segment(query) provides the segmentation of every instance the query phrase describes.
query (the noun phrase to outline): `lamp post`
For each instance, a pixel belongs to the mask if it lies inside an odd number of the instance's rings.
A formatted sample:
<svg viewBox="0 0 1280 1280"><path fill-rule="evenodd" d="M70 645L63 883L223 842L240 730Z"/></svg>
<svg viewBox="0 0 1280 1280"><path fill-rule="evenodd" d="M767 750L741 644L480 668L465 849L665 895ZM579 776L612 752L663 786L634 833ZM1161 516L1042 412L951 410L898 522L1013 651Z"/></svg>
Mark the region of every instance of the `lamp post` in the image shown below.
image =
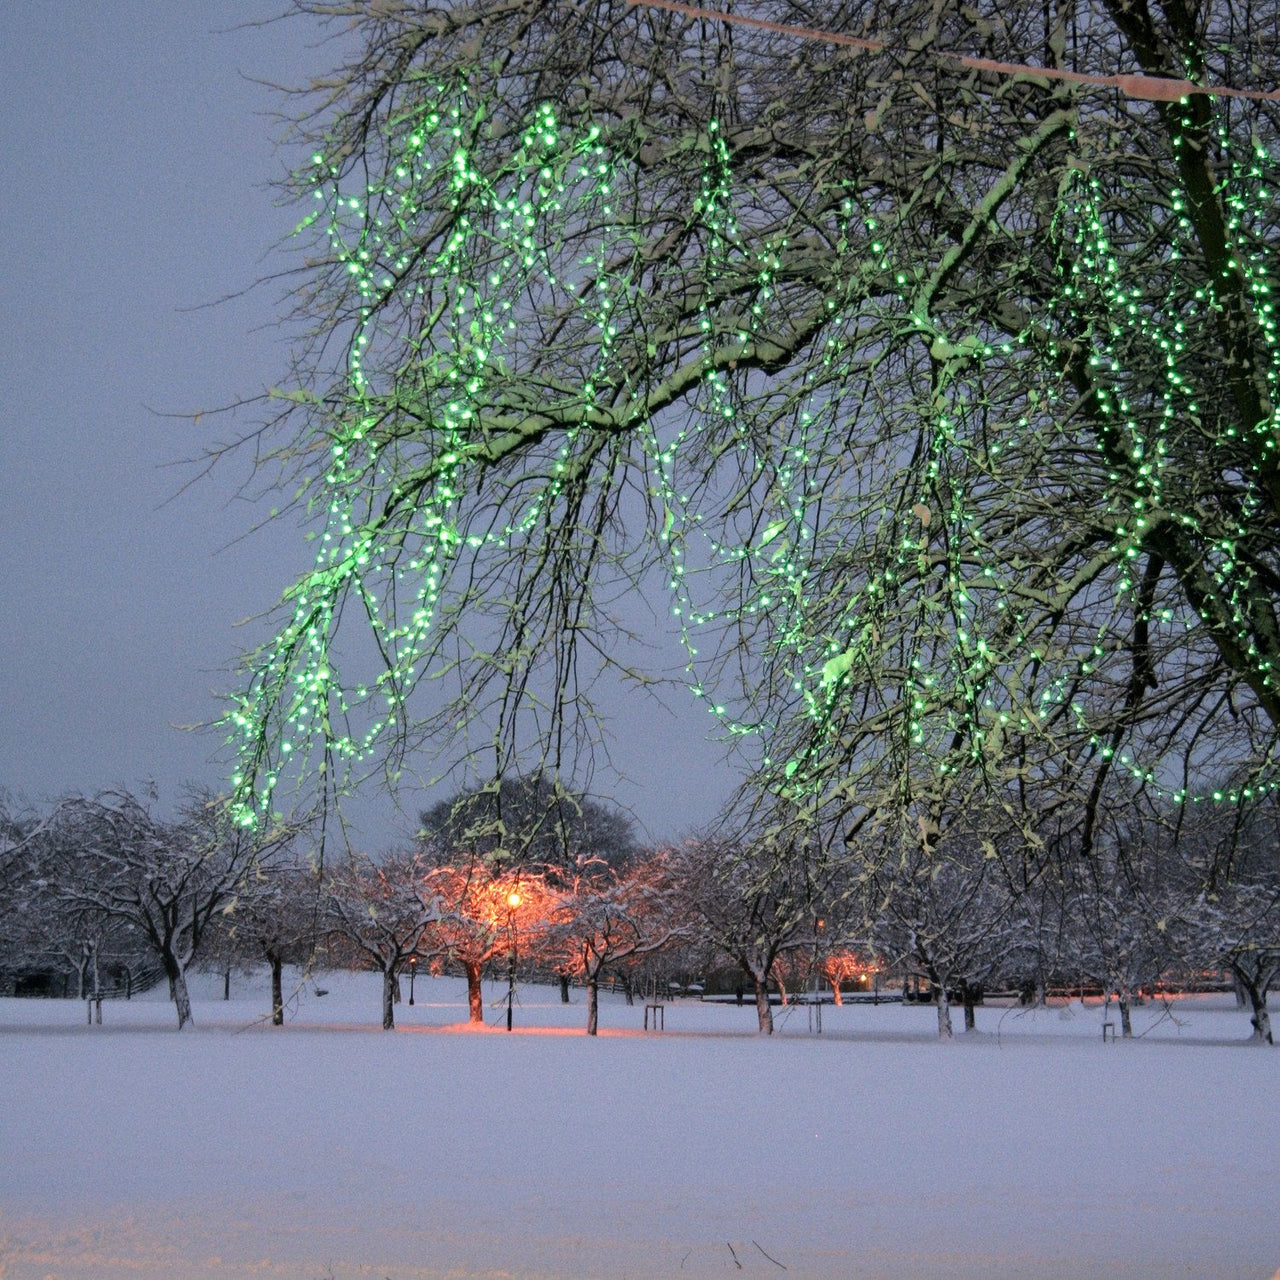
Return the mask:
<svg viewBox="0 0 1280 1280"><path fill-rule="evenodd" d="M514 890L507 895L509 943L509 974L506 1021L506 1028L509 1033L513 1025L513 1008L516 978L517 954L517 933L515 925L515 911L521 901L520 895Z"/></svg>
<svg viewBox="0 0 1280 1280"><path fill-rule="evenodd" d="M417 956L413 955L409 959L410 967L410 986L409 1005L413 1006L415 1002L414 991L414 984L416 976Z"/></svg>

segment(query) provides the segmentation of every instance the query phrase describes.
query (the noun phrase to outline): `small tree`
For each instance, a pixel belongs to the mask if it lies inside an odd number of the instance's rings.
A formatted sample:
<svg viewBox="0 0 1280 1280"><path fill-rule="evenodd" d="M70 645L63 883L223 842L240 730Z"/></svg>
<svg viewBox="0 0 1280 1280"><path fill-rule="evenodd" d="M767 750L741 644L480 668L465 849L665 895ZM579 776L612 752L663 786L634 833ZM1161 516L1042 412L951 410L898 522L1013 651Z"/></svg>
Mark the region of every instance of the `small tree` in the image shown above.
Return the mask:
<svg viewBox="0 0 1280 1280"><path fill-rule="evenodd" d="M1253 1039L1266 1044L1274 1044L1268 1002L1268 989L1280 973L1280 889L1264 885L1234 883L1202 896L1188 912L1180 935L1184 954L1205 966L1222 966L1228 969L1249 1003Z"/></svg>
<svg viewBox="0 0 1280 1280"><path fill-rule="evenodd" d="M843 1004L842 987L845 982L854 981L863 987L869 978L876 982L882 966L874 957L846 949L830 952L822 958L821 972L832 988L834 1004L839 1005Z"/></svg>
<svg viewBox="0 0 1280 1280"><path fill-rule="evenodd" d="M563 886L557 894L556 910L546 944L546 952L563 957L585 984L587 992L587 1034L593 1036L598 1032L598 985L606 968L657 952L681 935L676 896L667 854L656 853L643 860L633 861L620 871L599 860L590 860L561 875Z"/></svg>
<svg viewBox="0 0 1280 1280"><path fill-rule="evenodd" d="M484 1019L481 982L485 966L498 956L514 954L522 936L529 942L537 937L547 908L548 894L544 876L530 868L502 869L474 853L452 862L430 868L424 882L440 913L433 936L443 956L461 966L467 980L469 1020L479 1025Z"/></svg>
<svg viewBox="0 0 1280 1280"><path fill-rule="evenodd" d="M411 959L438 954L439 944L431 933L440 916L439 903L432 894L428 879L431 868L418 853L398 853L380 862L353 852L345 862L329 873L325 881L323 901L323 928L351 950L352 954L382 974L382 1029L394 1030L394 1007L398 975Z"/></svg>
<svg viewBox="0 0 1280 1280"><path fill-rule="evenodd" d="M773 1034L774 1027L768 988L777 958L786 951L814 946L816 905L828 896L816 891L815 876L820 867L804 850L786 849L763 843L752 845L704 840L690 843L668 854L672 877L680 886L681 912L688 926L738 966L753 985L760 1034Z"/></svg>
<svg viewBox="0 0 1280 1280"><path fill-rule="evenodd" d="M226 908L219 927L220 948L228 964L238 961L246 965L266 962L270 970L272 1025L284 1025L283 969L286 964L306 965L313 957L320 925L320 882L315 872L304 863L288 862L259 868L245 880L235 901Z"/></svg>
<svg viewBox="0 0 1280 1280"><path fill-rule="evenodd" d="M933 841L905 838L899 860L876 867L870 882L874 947L890 964L918 969L928 978L936 1007L939 1038L948 1039L953 1035L950 1007L952 993L960 991L964 1002L966 1031L975 1028L974 993L1003 962L1014 905L1002 882L996 845L962 829Z"/></svg>
<svg viewBox="0 0 1280 1280"><path fill-rule="evenodd" d="M1196 968L1225 967L1232 973L1239 996L1249 1003L1254 1038L1260 1042L1274 1043L1267 1001L1269 987L1280 972L1280 877L1276 870L1275 853L1280 835L1280 806L1274 794L1252 793L1247 802L1207 811L1203 809L1183 824L1179 834L1185 862L1192 869L1202 891L1187 914L1179 939L1187 963Z"/></svg>
<svg viewBox="0 0 1280 1280"><path fill-rule="evenodd" d="M1091 857L1070 857L1063 868L1065 878L1063 960L1079 974L1101 985L1108 998L1114 993L1119 1005L1122 1037L1132 1037L1131 1006L1139 991L1153 987L1165 973L1181 961L1176 941L1187 934L1181 922L1194 901L1196 886L1180 864L1176 843L1156 813L1135 812L1128 794L1122 793L1100 809L1100 829Z"/></svg>

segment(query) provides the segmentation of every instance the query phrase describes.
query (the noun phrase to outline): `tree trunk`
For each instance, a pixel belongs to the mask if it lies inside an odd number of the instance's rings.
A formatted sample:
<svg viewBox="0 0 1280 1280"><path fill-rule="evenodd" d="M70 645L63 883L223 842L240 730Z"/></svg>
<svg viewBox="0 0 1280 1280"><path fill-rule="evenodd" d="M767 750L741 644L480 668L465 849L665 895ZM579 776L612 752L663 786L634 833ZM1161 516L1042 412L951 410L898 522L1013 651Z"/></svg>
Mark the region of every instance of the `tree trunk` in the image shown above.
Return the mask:
<svg viewBox="0 0 1280 1280"><path fill-rule="evenodd" d="M588 1014L587 1019L587 1034L592 1037L598 1034L598 979L596 975L590 975L587 979Z"/></svg>
<svg viewBox="0 0 1280 1280"><path fill-rule="evenodd" d="M568 975L561 974L559 978L560 995L561 1003L566 1004L570 1004L570 980Z"/></svg>
<svg viewBox="0 0 1280 1280"><path fill-rule="evenodd" d="M193 1020L189 993L184 971L182 967L170 961L166 963L172 966L169 973L170 988L177 1013L179 1031Z"/></svg>
<svg viewBox="0 0 1280 1280"><path fill-rule="evenodd" d="M385 1031L394 1029L394 1011L396 980L395 970L389 966L383 972L382 997L382 1027Z"/></svg>
<svg viewBox="0 0 1280 1280"><path fill-rule="evenodd" d="M482 963L466 961L464 965L464 971L466 976L469 1014L469 1022L475 1024L482 1024L484 1020L482 989L481 983Z"/></svg>
<svg viewBox="0 0 1280 1280"><path fill-rule="evenodd" d="M758 1019L758 1027L761 1034L771 1035L775 1031L769 998L767 979L767 975L751 973L753 983Z"/></svg>
<svg viewBox="0 0 1280 1280"><path fill-rule="evenodd" d="M271 974L272 1024L276 1026L282 1026L284 1021L284 1015L282 989L282 969L283 965L282 956L277 953L269 955Z"/></svg>
<svg viewBox="0 0 1280 1280"><path fill-rule="evenodd" d="M1251 1021L1254 1031L1254 1038L1269 1045L1274 1044L1273 1037L1266 1000L1266 992L1262 991L1253 1006Z"/></svg>
<svg viewBox="0 0 1280 1280"><path fill-rule="evenodd" d="M950 1002L945 983L938 983L934 989L934 996L937 1008L938 1035L940 1039L950 1039L954 1036L950 1012Z"/></svg>
<svg viewBox="0 0 1280 1280"><path fill-rule="evenodd" d="M1237 979L1248 998L1251 1010L1252 1039L1270 1045L1274 1043L1267 1004L1267 983L1251 979L1242 974L1237 973Z"/></svg>

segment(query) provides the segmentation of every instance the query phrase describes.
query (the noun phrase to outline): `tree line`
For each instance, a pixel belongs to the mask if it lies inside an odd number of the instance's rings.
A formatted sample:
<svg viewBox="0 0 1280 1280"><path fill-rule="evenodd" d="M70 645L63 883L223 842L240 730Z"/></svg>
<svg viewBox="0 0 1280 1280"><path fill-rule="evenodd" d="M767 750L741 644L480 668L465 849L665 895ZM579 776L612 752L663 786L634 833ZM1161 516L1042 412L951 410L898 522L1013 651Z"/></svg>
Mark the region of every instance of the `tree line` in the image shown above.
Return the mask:
<svg viewBox="0 0 1280 1280"><path fill-rule="evenodd" d="M1013 989L1039 1000L1052 988L1089 988L1117 997L1123 1035L1131 1035L1130 1004L1162 984L1194 984L1226 973L1249 1008L1255 1038L1272 1042L1266 993L1280 966L1280 880L1274 867L1280 812L1269 798L1251 807L1200 806L1175 825L1131 794L1104 812L1089 859L1079 857L1080 827L1045 816L1029 849L1023 826L987 827L961 816L929 847L905 831L897 848L802 845L702 835L661 849L637 846L626 818L605 804L561 793L537 778L445 801L425 813L412 847L377 858L355 852L318 864L313 830L284 822L250 833L217 797L193 794L172 821L154 816L154 798L121 791L66 797L42 811L7 803L0 814L0 971L13 985L23 974L58 966L75 973L76 995L124 994L151 980L167 980L180 1029L192 1019L187 977L192 965L270 968L273 1023L285 1021L284 967L348 966L381 973L382 1026L393 1029L400 981L412 971L465 975L470 1020L483 1022L482 977L518 974L585 987L587 1032L598 1031L600 983L615 979L630 993L665 989L668 976L727 970L754 1001L761 1033L774 1030L772 995L830 983L836 996L853 974L872 972L926 980L943 1038L952 1035L952 1002L963 1002L967 1027L983 989Z"/></svg>

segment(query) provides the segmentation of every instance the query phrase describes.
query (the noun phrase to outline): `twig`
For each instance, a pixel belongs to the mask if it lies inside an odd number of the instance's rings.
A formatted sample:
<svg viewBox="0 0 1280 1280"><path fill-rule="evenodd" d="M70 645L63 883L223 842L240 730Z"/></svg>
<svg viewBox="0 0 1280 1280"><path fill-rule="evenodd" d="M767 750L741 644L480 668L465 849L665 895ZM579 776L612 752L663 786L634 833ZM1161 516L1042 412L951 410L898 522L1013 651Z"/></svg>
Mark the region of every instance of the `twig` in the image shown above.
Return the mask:
<svg viewBox="0 0 1280 1280"><path fill-rule="evenodd" d="M752 1243L765 1258L776 1266L787 1272L788 1268L770 1255L759 1245L757 1241L752 1240Z"/></svg>

